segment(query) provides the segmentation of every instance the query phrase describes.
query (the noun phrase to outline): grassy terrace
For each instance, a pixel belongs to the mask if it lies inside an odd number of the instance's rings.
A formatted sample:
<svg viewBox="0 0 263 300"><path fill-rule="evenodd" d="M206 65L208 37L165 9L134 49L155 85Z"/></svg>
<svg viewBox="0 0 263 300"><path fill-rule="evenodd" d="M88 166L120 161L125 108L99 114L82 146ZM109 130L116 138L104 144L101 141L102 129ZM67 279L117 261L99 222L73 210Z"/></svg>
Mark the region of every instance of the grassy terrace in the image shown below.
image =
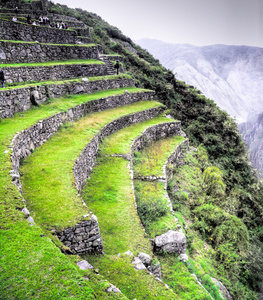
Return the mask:
<svg viewBox="0 0 263 300"><path fill-rule="evenodd" d="M148 300L153 299L171 300L182 299L186 299L180 297L170 289L165 286L164 283L157 281L154 276L150 275L146 270L136 271L131 263L133 258L127 255L121 255L120 257L107 255L103 256L90 256L90 255L86 258L95 266L99 269L99 272L113 284L117 286L123 293L127 298L132 300L135 299L139 300L146 299Z"/></svg>
<svg viewBox="0 0 263 300"><path fill-rule="evenodd" d="M11 168L9 147L12 138L16 132L27 128L35 123L40 119L46 118L59 112L82 103L96 99L103 98L111 95L124 93L124 89L104 92L100 92L87 96L77 96L64 99L57 99L46 105L24 112L22 117L19 113L11 119L3 119L0 123L0 225L0 268L1 296L5 299L23 298L30 299L68 299L69 295L77 299L94 299L94 294L100 295L101 299L122 299L116 295L109 296L102 290L106 290L106 283L99 282L96 276L90 283L82 277L84 272L80 271L71 261L72 257L67 257L61 253L49 239L43 235L42 229L36 225L31 227L24 218L24 214L15 209L23 206L20 196L16 188L12 183L8 172ZM139 89L127 89L131 92L139 92Z"/></svg>
<svg viewBox="0 0 263 300"><path fill-rule="evenodd" d="M114 254L130 250L136 253L140 251L146 252L151 251L148 240L144 236L137 214L135 207L133 191L131 187L132 182L128 168L128 162L121 157L107 157L108 155L121 154L128 154L134 139L141 135L144 130L149 127L160 123L169 122L167 118L161 116L150 120L124 128L104 139L101 145L99 154L98 163L93 170L91 178L87 180L87 183L83 190L83 197L89 207L99 218L101 232L104 243L104 251L108 254Z"/></svg>
<svg viewBox="0 0 263 300"><path fill-rule="evenodd" d="M17 89L29 87L33 87L41 85L57 85L70 83L77 82L82 82L82 78L75 78L73 79L65 79L61 80L61 79L56 80L52 80L36 82L33 83L31 82L21 84L20 82L15 84L10 84L13 86L8 86L4 88L3 87L0 91ZM115 79L130 79L132 78L128 75L123 75L125 74L121 75L117 75L119 76L113 75L104 76L94 77L88 77L88 80L91 81L110 80Z"/></svg>
<svg viewBox="0 0 263 300"><path fill-rule="evenodd" d="M34 213L33 216L37 223L42 225L47 228L51 226L58 228L65 228L75 224L83 214L87 213L85 208L82 203L74 185L74 179L72 169L75 161L82 150L100 129L108 123L122 116L126 115L161 105L153 101L137 102L130 105L88 115L75 123L67 124L57 133L43 145L36 150L32 155L25 160L21 168L22 181L23 185L23 194L29 208Z"/></svg>
<svg viewBox="0 0 263 300"><path fill-rule="evenodd" d="M132 143L145 129L153 125L171 121L163 116L159 116L147 121L124 128L104 139L101 145L97 164L94 168L90 179L88 179L82 193L83 198L91 210L95 213L99 220L100 228L104 246L105 256L92 256L88 255L87 258L99 271L106 278L121 289L124 294L130 299L170 299L180 299L177 295L165 287L163 283L158 282L155 278L145 271L136 271L131 263L132 259L131 257L124 255L117 257L117 253L123 253L130 249L135 254L142 252L152 254L151 246L141 226L135 206L135 201L132 186L132 181L128 167L128 161L121 157L111 157L110 155L118 155L129 154Z"/></svg>
<svg viewBox="0 0 263 300"><path fill-rule="evenodd" d="M157 124L173 121L161 116L150 120L124 128L103 140L100 150L100 155L97 166L94 169L91 177L84 188L82 195L88 205L99 218L101 232L104 243L104 250L107 256L87 256L87 258L99 271L106 278L121 289L124 294L130 299L155 299L157 294L158 299L210 299L209 295L199 286L190 274L187 268L175 257L171 258L167 257L160 257L163 266L167 267L164 276L165 280L173 290L173 293L158 282L144 271L136 272L131 264L132 259L128 256L117 257L116 254L131 250L135 254L141 251L148 253L152 255L152 251L140 228L134 204L134 199L133 192L131 188L131 178L127 167L128 162L121 157L109 157L109 155L115 155L129 154L133 140L140 135L148 127ZM142 185L135 191L149 197L155 197L167 202L163 188L164 184L160 182L136 182ZM172 215L168 212L167 215L151 223L150 229L153 238L155 233L161 234L169 229L175 229L176 224ZM184 139L175 136L171 141L173 148Z"/></svg>
<svg viewBox="0 0 263 300"><path fill-rule="evenodd" d="M134 180L135 192L138 208L138 213L149 237L153 238L157 235L163 234L169 230L176 230L177 224L170 210L167 206L167 194L165 190L163 182L154 182ZM196 280L189 274L194 273L204 275L204 267L190 259L189 269L185 264L179 262L179 258L168 255L163 256L158 256L159 261L161 262L164 282L168 284L178 296L184 299L211 299L210 295L196 283ZM163 166L176 147L185 139L181 135L160 140L152 143L137 154L134 164L134 174L138 176L163 176ZM220 299L217 291L210 287L210 291L216 299ZM208 288L213 285L210 278L206 278Z"/></svg>
<svg viewBox="0 0 263 300"><path fill-rule="evenodd" d="M29 127L34 124L39 120L50 117L55 114L86 102L114 95L124 94L126 90L133 92L139 92L144 90L133 88L124 88L122 89L103 91L88 95L79 95L66 98L55 99L50 103L41 106L37 108L36 107L24 112L22 116L21 113L17 113L12 119L2 119L0 123L0 175L0 194L1 204L4 208L1 212L1 217L12 215L11 209L9 208L22 207L21 199L17 190L11 181L11 177L9 175L9 170L11 170L10 152L9 148L12 138L16 133Z"/></svg>
<svg viewBox="0 0 263 300"><path fill-rule="evenodd" d="M169 203L166 190L163 182L156 182L136 180L135 179L134 184L139 215L149 237L154 239L156 235L162 234L170 230L175 230L177 225L173 215L172 215L169 207ZM136 153L136 156L134 160L134 177L139 176L164 176L163 170L163 166L176 147L185 139L181 136L174 136L159 140L150 144L140 152Z"/></svg>
<svg viewBox="0 0 263 300"><path fill-rule="evenodd" d="M12 67L10 68L28 67L44 67L60 65L72 65L79 64L83 65L100 64L105 64L105 63L99 60L93 59L86 60L78 59L71 59L73 60L55 61L39 63L25 63L7 64L0 64L0 67L3 68L7 68Z"/></svg>
<svg viewBox="0 0 263 300"><path fill-rule="evenodd" d="M134 176L149 176L153 175L158 176L164 176L163 171L163 166L169 157L173 152L176 146L177 146L185 139L181 136L175 136L177 137L172 136L165 139L162 139L152 143L148 146L144 148L141 152L137 152L134 161Z"/></svg>

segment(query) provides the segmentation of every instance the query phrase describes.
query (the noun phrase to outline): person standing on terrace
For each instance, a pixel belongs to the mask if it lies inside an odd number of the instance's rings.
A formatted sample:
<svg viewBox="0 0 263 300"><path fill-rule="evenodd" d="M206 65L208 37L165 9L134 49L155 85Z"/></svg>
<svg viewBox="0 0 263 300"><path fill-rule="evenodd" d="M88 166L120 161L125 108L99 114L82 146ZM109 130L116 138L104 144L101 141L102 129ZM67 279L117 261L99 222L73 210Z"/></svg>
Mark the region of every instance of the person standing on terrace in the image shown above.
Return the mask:
<svg viewBox="0 0 263 300"><path fill-rule="evenodd" d="M5 77L4 72L0 67L0 87L4 88L5 86L4 85Z"/></svg>

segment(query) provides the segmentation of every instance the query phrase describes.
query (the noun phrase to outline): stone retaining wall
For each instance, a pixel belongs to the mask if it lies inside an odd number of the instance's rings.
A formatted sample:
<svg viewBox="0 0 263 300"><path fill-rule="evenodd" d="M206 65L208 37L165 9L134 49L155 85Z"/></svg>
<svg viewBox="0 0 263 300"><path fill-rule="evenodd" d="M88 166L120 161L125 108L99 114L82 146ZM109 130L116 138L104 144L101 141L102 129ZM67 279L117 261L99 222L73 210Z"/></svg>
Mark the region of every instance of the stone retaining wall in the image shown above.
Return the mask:
<svg viewBox="0 0 263 300"><path fill-rule="evenodd" d="M175 165L177 162L179 157L184 151L189 150L189 141L190 140L186 139L179 145L178 145L173 153L168 159L165 165L165 169L166 185L167 188L168 179L169 180L172 178L173 174L173 169L168 166L171 165Z"/></svg>
<svg viewBox="0 0 263 300"><path fill-rule="evenodd" d="M87 93L88 94L98 91L103 90L116 89L118 88L134 86L134 81L131 79L112 79L106 80L91 81L69 82L58 84L42 85L23 87L25 88L15 88L8 90L0 90L0 118L6 118L11 117L17 112L27 111L30 107L46 102L50 97L58 98L63 96L67 94L71 94L71 95Z"/></svg>
<svg viewBox="0 0 263 300"><path fill-rule="evenodd" d="M78 36L77 39L76 43L79 44L89 44L91 41L89 37L82 36Z"/></svg>
<svg viewBox="0 0 263 300"><path fill-rule="evenodd" d="M181 122L179 121L173 121L175 122L171 122L160 124L155 125L146 129L141 136L136 139L135 140L131 148L131 152L130 152L133 159L134 152L141 151L141 150L152 142L162 139L164 139L170 136L180 135L184 135L184 134L181 128ZM133 161L130 162L133 163Z"/></svg>
<svg viewBox="0 0 263 300"><path fill-rule="evenodd" d="M5 78L7 83L11 83L33 81L49 80L64 79L68 79L81 76L84 77L103 76L108 75L106 65L104 64L74 64L68 65L63 65L42 66L12 67L3 67L5 74Z"/></svg>
<svg viewBox="0 0 263 300"><path fill-rule="evenodd" d="M84 186L86 182L87 178L89 178L93 168L95 164L96 157L99 147L101 140L107 136L112 134L123 128L131 125L135 123L139 123L152 118L160 114L163 109L162 107L157 107L159 108L154 108L143 111L127 116L121 118L106 125L92 140L85 148L80 155L76 161L74 165L73 171L75 179L77 189L80 191Z"/></svg>
<svg viewBox="0 0 263 300"><path fill-rule="evenodd" d="M99 225L96 216L92 215L90 220L80 222L73 227L65 229L64 231L56 233L59 239L63 244L71 249L74 253L81 254L91 253L102 254L103 252L103 245L100 233Z"/></svg>
<svg viewBox="0 0 263 300"><path fill-rule="evenodd" d="M75 28L71 28L76 31L78 37L79 36L86 37L90 37L90 29L88 28L89 29Z"/></svg>
<svg viewBox="0 0 263 300"><path fill-rule="evenodd" d="M37 41L41 43L67 44L76 44L77 34L75 31L52 28L46 27L45 26L31 25L10 21L0 20L0 29L1 27L0 35L0 39L7 40L33 41Z"/></svg>
<svg viewBox="0 0 263 300"><path fill-rule="evenodd" d="M70 109L66 112L59 113L49 118L40 121L27 129L16 134L12 141L11 147L12 151L11 159L12 165L12 169L10 173L13 182L18 188L20 192L22 192L22 188L19 171L20 161L30 155L33 150L40 146L55 133L62 124L71 121L75 121L86 115L86 114L111 108L121 106L143 100L150 100L153 96L153 92L140 92L142 93L118 95L92 101L82 104ZM58 233L58 237L73 251L77 253L95 252L102 253L102 242L100 237L98 224L95 216L87 221L83 221L71 228L67 228L62 232ZM131 116L131 122L142 117L146 117L151 114L141 112L141 117ZM103 134L107 135L109 128L104 128ZM122 119L120 123L125 125ZM111 130L115 130L110 125ZM80 185L77 181L75 185ZM157 111L151 113L154 115ZM82 174L80 177L83 178Z"/></svg>
<svg viewBox="0 0 263 300"><path fill-rule="evenodd" d="M1 63L35 63L51 61L57 61L71 59L98 59L101 46L97 45L90 46L86 45L65 45L45 44L29 42L16 42L0 41L0 59Z"/></svg>
<svg viewBox="0 0 263 300"><path fill-rule="evenodd" d="M21 185L19 172L20 160L24 159L30 155L32 151L40 146L56 133L59 127L66 122L75 121L86 115L86 114L130 104L136 102L145 100L152 100L154 93L152 92L140 92L132 94L128 93L90 101L69 109L67 112L62 112L43 120L41 120L27 129L22 131L14 136L11 146L12 150L11 163L12 161L12 170L11 175L13 179L13 183L21 190Z"/></svg>

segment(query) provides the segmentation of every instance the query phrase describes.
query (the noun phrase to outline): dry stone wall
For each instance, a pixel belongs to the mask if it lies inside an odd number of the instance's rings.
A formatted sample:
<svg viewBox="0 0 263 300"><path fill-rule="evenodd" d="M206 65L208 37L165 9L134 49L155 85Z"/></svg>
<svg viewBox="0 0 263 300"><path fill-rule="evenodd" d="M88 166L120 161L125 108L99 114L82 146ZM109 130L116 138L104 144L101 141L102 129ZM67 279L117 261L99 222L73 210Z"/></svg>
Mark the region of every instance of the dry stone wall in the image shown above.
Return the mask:
<svg viewBox="0 0 263 300"><path fill-rule="evenodd" d="M33 81L49 80L62 79L68 79L76 77L84 77L103 76L108 75L106 65L104 64L73 64L69 65L61 65L43 66L11 67L6 67L2 68L5 73L5 78L7 83L11 83Z"/></svg>
<svg viewBox="0 0 263 300"><path fill-rule="evenodd" d="M90 220L83 221L75 225L74 227L68 228L61 232L58 232L57 235L60 241L66 246L70 248L72 252L79 254L91 253L102 254L103 252L103 245L100 233L99 225L96 216L92 215Z"/></svg>
<svg viewBox="0 0 263 300"><path fill-rule="evenodd" d="M166 186L167 186L167 182L172 178L173 174L173 169L168 166L173 165L174 165L177 163L180 156L184 151L188 151L189 149L189 141L190 140L186 139L179 145L178 145L173 153L168 159L166 164L165 167Z"/></svg>
<svg viewBox="0 0 263 300"><path fill-rule="evenodd" d="M51 97L58 98L68 94L72 95L85 93L89 94L97 91L104 90L114 89L126 87L134 86L134 81L130 79L112 79L108 80L104 79L106 80L90 81L70 82L58 84L43 85L31 86L20 88L13 88L9 90L0 90L0 118L5 118L12 117L16 112L20 112L28 110L31 106L40 104L45 102Z"/></svg>
<svg viewBox="0 0 263 300"><path fill-rule="evenodd" d="M66 45L44 44L32 42L16 42L0 41L0 59L2 63L34 63L52 61L57 61L71 59L99 59L99 53L101 50L101 46L97 45Z"/></svg>
<svg viewBox="0 0 263 300"><path fill-rule="evenodd" d="M32 41L37 41L41 43L67 44L76 44L77 35L75 31L52 28L41 26L35 25L37 26L10 21L0 20L0 29L1 27L0 35L0 39L9 40Z"/></svg>
<svg viewBox="0 0 263 300"><path fill-rule="evenodd" d="M184 133L181 128L181 122L179 121L173 121L175 122L170 122L162 124L158 124L148 128L144 131L142 135L135 140L131 148L131 155L133 158L134 152L140 151L150 143L158 140L166 138L170 136L180 135L184 135Z"/></svg>

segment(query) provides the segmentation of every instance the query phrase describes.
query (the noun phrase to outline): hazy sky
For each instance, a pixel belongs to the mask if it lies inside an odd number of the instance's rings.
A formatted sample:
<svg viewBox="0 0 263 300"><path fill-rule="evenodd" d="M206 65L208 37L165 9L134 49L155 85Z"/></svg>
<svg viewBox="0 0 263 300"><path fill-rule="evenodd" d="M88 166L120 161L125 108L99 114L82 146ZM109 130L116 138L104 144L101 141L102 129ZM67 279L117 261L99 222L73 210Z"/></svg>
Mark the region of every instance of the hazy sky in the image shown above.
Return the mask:
<svg viewBox="0 0 263 300"><path fill-rule="evenodd" d="M226 44L231 45L246 45L263 47L263 0L134 0L130 1L124 0L55 0L56 3L61 3L73 8L81 8L97 14L110 24L117 27L126 35L134 40L142 38L153 38L172 43L187 43L197 45Z"/></svg>

